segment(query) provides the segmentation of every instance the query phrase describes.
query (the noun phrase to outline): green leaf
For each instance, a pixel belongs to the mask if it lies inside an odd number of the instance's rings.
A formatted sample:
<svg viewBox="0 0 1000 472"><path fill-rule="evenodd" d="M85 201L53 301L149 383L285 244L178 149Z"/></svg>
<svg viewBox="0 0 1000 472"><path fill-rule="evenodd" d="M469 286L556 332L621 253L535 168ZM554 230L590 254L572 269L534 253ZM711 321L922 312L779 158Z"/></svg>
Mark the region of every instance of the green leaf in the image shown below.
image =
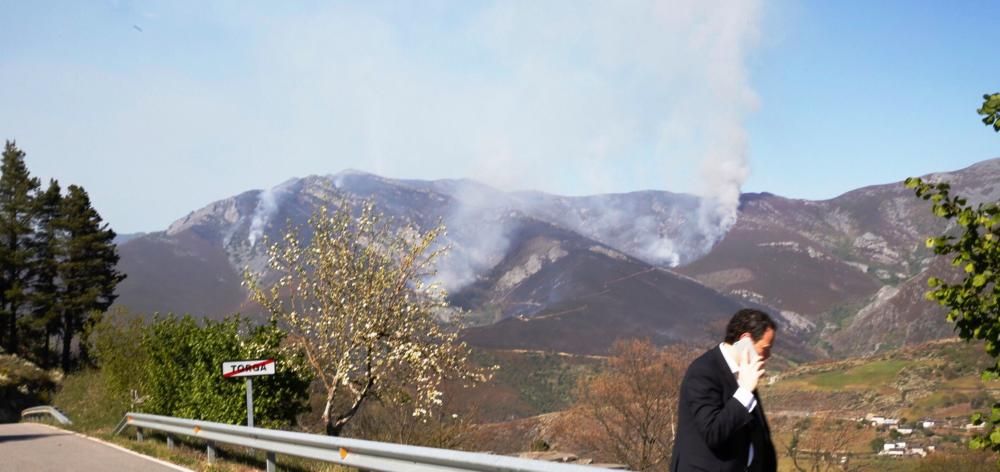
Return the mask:
<svg viewBox="0 0 1000 472"><path fill-rule="evenodd" d="M973 287L977 287L975 288L981 287L986 284L987 279L985 275L983 274L977 274L977 275L973 277L972 282Z"/></svg>
<svg viewBox="0 0 1000 472"><path fill-rule="evenodd" d="M964 211L959 215L958 220L959 224L963 226L968 226L974 219L974 215L969 211Z"/></svg>

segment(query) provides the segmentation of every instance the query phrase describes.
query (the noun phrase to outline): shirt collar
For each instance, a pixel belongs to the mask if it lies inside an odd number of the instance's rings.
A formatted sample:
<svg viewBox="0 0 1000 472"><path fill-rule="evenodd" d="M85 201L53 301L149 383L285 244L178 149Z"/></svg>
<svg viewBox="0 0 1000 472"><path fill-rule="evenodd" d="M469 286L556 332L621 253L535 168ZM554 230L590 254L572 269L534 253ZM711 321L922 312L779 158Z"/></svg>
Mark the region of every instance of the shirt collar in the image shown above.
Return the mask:
<svg viewBox="0 0 1000 472"><path fill-rule="evenodd" d="M720 343L719 349L731 372L736 373L739 369L737 364L733 358L731 354L732 346L728 344L724 343Z"/></svg>

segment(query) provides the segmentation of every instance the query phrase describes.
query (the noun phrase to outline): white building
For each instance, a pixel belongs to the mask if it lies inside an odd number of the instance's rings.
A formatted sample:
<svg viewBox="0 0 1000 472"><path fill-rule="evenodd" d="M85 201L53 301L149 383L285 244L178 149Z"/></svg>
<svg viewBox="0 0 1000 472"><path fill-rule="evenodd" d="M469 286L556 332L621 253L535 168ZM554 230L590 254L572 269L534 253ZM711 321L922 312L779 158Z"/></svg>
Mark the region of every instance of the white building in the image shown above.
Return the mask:
<svg viewBox="0 0 1000 472"><path fill-rule="evenodd" d="M899 424L899 420L892 418L887 418L882 416L868 415L867 419L873 427L884 426L894 426Z"/></svg>
<svg viewBox="0 0 1000 472"><path fill-rule="evenodd" d="M883 452L895 450L906 450L906 442L899 442L897 443L887 443L883 444Z"/></svg>

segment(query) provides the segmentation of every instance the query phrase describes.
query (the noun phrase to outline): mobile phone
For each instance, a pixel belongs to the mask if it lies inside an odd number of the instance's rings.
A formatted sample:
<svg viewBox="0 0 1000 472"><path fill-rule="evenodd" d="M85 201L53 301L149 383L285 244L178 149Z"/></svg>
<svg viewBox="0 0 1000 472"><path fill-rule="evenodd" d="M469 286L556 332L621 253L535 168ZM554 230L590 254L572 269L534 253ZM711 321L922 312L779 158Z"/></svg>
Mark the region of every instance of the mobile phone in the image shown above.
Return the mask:
<svg viewBox="0 0 1000 472"><path fill-rule="evenodd" d="M749 354L748 359L752 362L756 361L759 356L756 351L751 337L747 336L739 339L734 345L734 350L737 356L737 362L741 362L744 358L744 354Z"/></svg>

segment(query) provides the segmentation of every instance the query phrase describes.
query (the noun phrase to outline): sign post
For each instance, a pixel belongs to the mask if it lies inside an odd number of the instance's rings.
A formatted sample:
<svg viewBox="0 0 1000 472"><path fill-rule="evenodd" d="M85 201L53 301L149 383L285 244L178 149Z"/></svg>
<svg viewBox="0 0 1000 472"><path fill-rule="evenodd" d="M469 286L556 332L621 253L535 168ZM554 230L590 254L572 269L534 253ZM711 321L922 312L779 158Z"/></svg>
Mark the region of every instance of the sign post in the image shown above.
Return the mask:
<svg viewBox="0 0 1000 472"><path fill-rule="evenodd" d="M253 416L254 409L253 408L253 388L252 377L246 377L246 393L247 415L247 424L250 428L254 427Z"/></svg>
<svg viewBox="0 0 1000 472"><path fill-rule="evenodd" d="M267 359L265 360L256 360L228 361L222 363L222 373L224 378L242 377L246 377L247 426L254 427L253 410L253 394L252 377L263 375L275 375L275 363L274 359Z"/></svg>

